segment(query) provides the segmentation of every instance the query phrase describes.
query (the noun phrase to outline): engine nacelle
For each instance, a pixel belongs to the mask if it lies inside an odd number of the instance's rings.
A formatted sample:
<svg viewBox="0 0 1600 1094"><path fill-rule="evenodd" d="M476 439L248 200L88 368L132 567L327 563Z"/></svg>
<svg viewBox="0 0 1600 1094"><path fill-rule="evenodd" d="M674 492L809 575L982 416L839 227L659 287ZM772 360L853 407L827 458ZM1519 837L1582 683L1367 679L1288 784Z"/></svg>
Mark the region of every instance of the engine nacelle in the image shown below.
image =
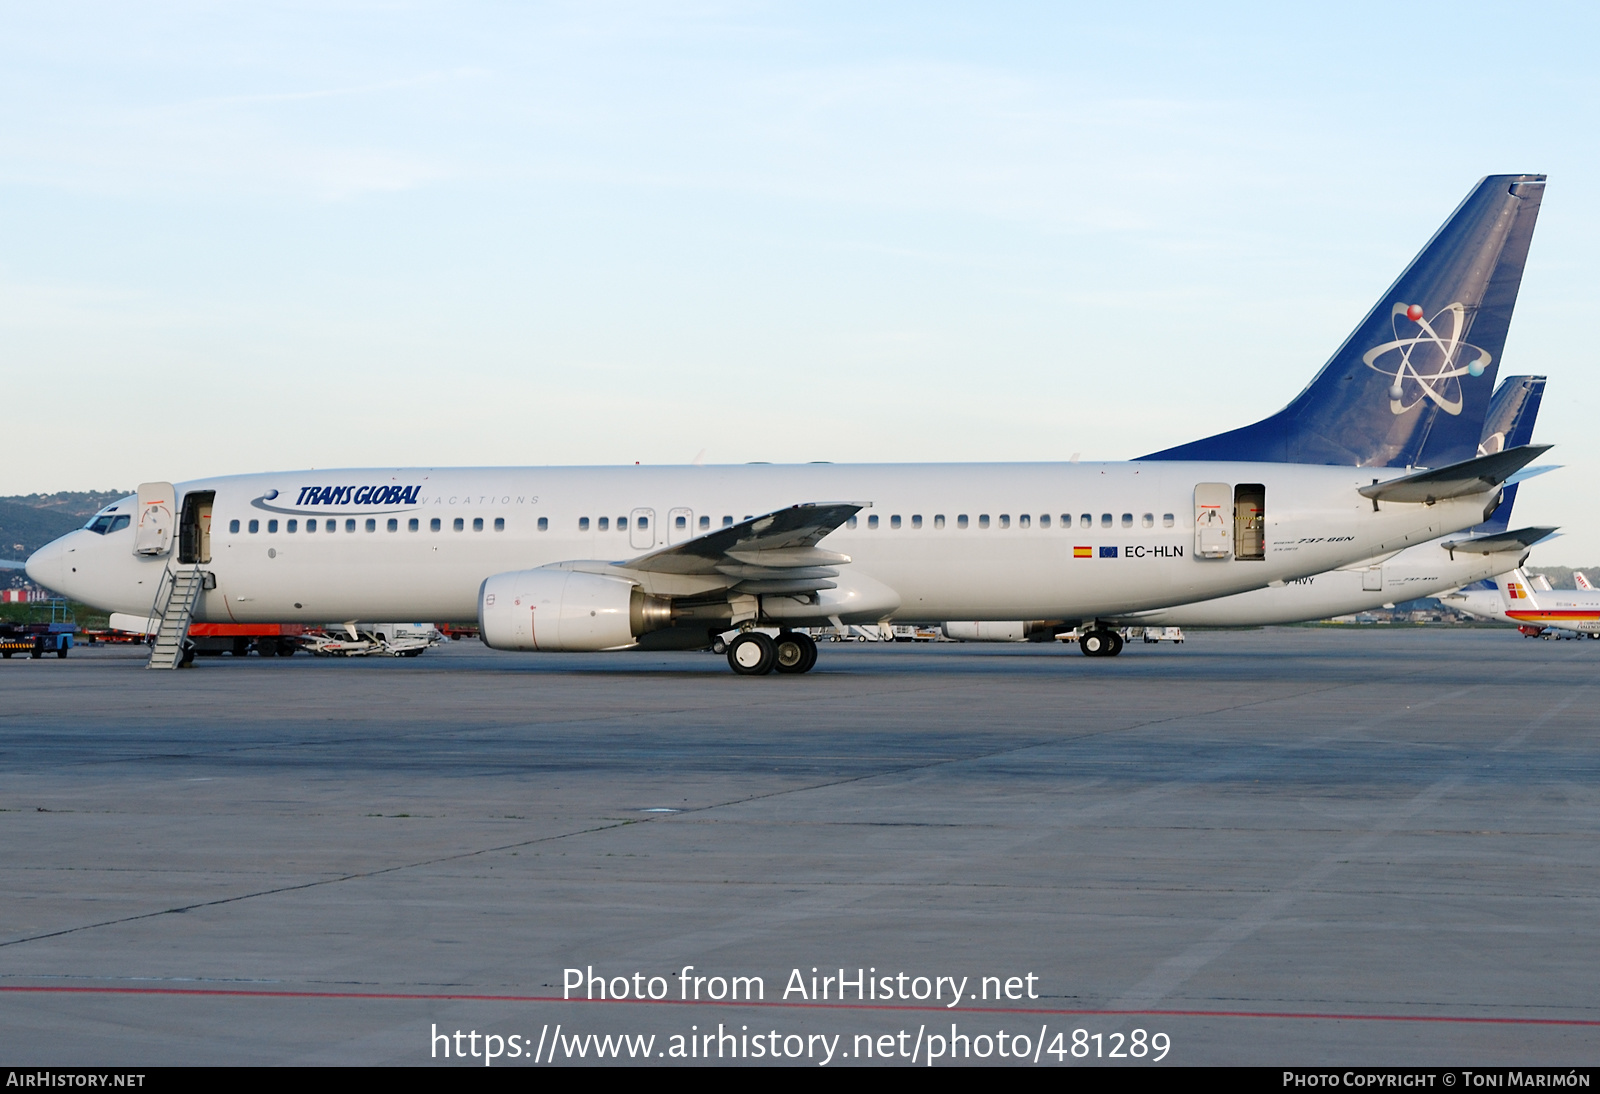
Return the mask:
<svg viewBox="0 0 1600 1094"><path fill-rule="evenodd" d="M557 569L534 569L496 574L481 585L478 617L482 639L492 648L501 650L598 651L631 647L640 635L671 625L670 601L646 594L625 580L594 574Z"/></svg>

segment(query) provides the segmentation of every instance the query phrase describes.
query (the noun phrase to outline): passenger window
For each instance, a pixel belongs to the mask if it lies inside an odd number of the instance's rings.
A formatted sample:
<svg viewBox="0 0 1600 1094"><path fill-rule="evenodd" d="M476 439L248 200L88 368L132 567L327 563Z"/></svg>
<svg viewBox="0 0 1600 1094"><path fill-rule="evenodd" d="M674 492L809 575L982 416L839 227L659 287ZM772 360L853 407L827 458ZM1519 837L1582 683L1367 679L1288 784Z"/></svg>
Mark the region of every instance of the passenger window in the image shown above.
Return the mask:
<svg viewBox="0 0 1600 1094"><path fill-rule="evenodd" d="M298 532L298 521L295 519L291 519L286 522L286 532L292 534Z"/></svg>
<svg viewBox="0 0 1600 1094"><path fill-rule="evenodd" d="M441 529L441 522L440 518L432 518L430 521L430 531L435 532L439 532Z"/></svg>
<svg viewBox="0 0 1600 1094"><path fill-rule="evenodd" d="M934 518L934 525L935 529L942 529L945 527L946 519L943 514L936 514Z"/></svg>
<svg viewBox="0 0 1600 1094"><path fill-rule="evenodd" d="M399 522L397 518L389 518L386 523L387 532L394 533L399 530Z"/></svg>
<svg viewBox="0 0 1600 1094"><path fill-rule="evenodd" d="M902 527L902 519L900 515L892 515L890 519L891 528L898 529Z"/></svg>
<svg viewBox="0 0 1600 1094"><path fill-rule="evenodd" d="M458 517L452 521L453 532L463 532L465 529L465 525L464 518Z"/></svg>
<svg viewBox="0 0 1600 1094"><path fill-rule="evenodd" d="M990 516L987 514L980 514L978 521L980 528L988 528L990 525Z"/></svg>
<svg viewBox="0 0 1600 1094"><path fill-rule="evenodd" d="M911 519L912 529L920 529L923 524L923 517L919 514L914 514Z"/></svg>
<svg viewBox="0 0 1600 1094"><path fill-rule="evenodd" d="M618 531L625 531L628 527L628 518L623 516L618 516L616 524ZM604 530L603 518L600 527Z"/></svg>
<svg viewBox="0 0 1600 1094"><path fill-rule="evenodd" d="M868 529L877 529L879 525L879 516L875 514L868 517Z"/></svg>
<svg viewBox="0 0 1600 1094"><path fill-rule="evenodd" d="M1030 526L1031 519L1029 514L1024 514L1019 517L1019 527L1026 528Z"/></svg>
<svg viewBox="0 0 1600 1094"><path fill-rule="evenodd" d="M730 515L724 515L722 519L722 527L731 527L734 523L734 518Z"/></svg>
<svg viewBox="0 0 1600 1094"><path fill-rule="evenodd" d="M259 521L253 519L248 522L247 529L250 534L255 534L259 532Z"/></svg>
<svg viewBox="0 0 1600 1094"><path fill-rule="evenodd" d="M1141 521L1142 527L1147 528L1154 528L1154 518L1153 514L1147 513L1142 516Z"/></svg>
<svg viewBox="0 0 1600 1094"><path fill-rule="evenodd" d="M1086 529L1091 528L1093 524L1092 514L1084 513L1080 515L1080 527Z"/></svg>
<svg viewBox="0 0 1600 1094"><path fill-rule="evenodd" d="M857 528L858 524L858 517L855 515L851 515L846 522L848 528L853 529Z"/></svg>
<svg viewBox="0 0 1600 1094"><path fill-rule="evenodd" d="M1164 527L1170 528L1174 526L1175 522L1175 517L1173 513L1164 513L1162 519L1162 523Z"/></svg>
<svg viewBox="0 0 1600 1094"><path fill-rule="evenodd" d="M537 527L539 531L543 532L548 530L548 518L544 517L540 517L537 523Z"/></svg>
<svg viewBox="0 0 1600 1094"><path fill-rule="evenodd" d="M484 523L483 518L473 518L473 531L480 532L484 530Z"/></svg>
<svg viewBox="0 0 1600 1094"><path fill-rule="evenodd" d="M1109 513L1104 513L1101 517L1101 528L1111 528L1113 524L1113 516Z"/></svg>
<svg viewBox="0 0 1600 1094"><path fill-rule="evenodd" d="M494 530L497 532L503 532L505 529L505 518L496 518L494 522Z"/></svg>
<svg viewBox="0 0 1600 1094"><path fill-rule="evenodd" d="M597 531L609 531L609 517L602 517L597 519ZM623 523L619 518L619 530L623 527Z"/></svg>
<svg viewBox="0 0 1600 1094"><path fill-rule="evenodd" d="M317 531L317 521L314 519L308 519L306 523L306 533L313 533Z"/></svg>
<svg viewBox="0 0 1600 1094"><path fill-rule="evenodd" d="M229 533L238 533L240 530L240 521L236 519L229 521ZM90 531L99 531L101 535L105 533L95 526L101 522L97 521L90 525Z"/></svg>
<svg viewBox="0 0 1600 1094"><path fill-rule="evenodd" d="M699 517L698 525L700 531L707 531L710 527L710 518L706 514Z"/></svg>
<svg viewBox="0 0 1600 1094"><path fill-rule="evenodd" d="M268 520L267 527L268 533L277 533L279 529L279 523L276 519Z"/></svg>
<svg viewBox="0 0 1600 1094"><path fill-rule="evenodd" d="M959 514L957 520L957 526L961 529L966 529L969 525L969 516L966 514Z"/></svg>
<svg viewBox="0 0 1600 1094"><path fill-rule="evenodd" d="M641 516L636 519L636 527L641 530L645 529L649 527L649 518Z"/></svg>
<svg viewBox="0 0 1600 1094"><path fill-rule="evenodd" d="M408 521L408 531L414 533L419 531L420 523L418 518L410 518Z"/></svg>
<svg viewBox="0 0 1600 1094"><path fill-rule="evenodd" d="M372 533L376 531L377 524L375 518L368 518L365 522L365 532Z"/></svg>
<svg viewBox="0 0 1600 1094"><path fill-rule="evenodd" d="M353 519L347 519L345 523L345 531L348 533L355 533L357 521ZM369 521L369 525L373 522Z"/></svg>
<svg viewBox="0 0 1600 1094"><path fill-rule="evenodd" d="M578 522L578 527L580 532L586 532L589 530L590 518L586 517L581 517Z"/></svg>
<svg viewBox="0 0 1600 1094"><path fill-rule="evenodd" d="M675 516L675 528L682 530L686 530L688 525L687 517L682 515Z"/></svg>
<svg viewBox="0 0 1600 1094"><path fill-rule="evenodd" d="M1051 516L1048 514L1041 514L1039 521L1041 528L1049 528L1051 525Z"/></svg>
<svg viewBox="0 0 1600 1094"><path fill-rule="evenodd" d="M1011 519L1008 514L1002 514L999 518L999 527L1005 529L1010 527Z"/></svg>
<svg viewBox="0 0 1600 1094"><path fill-rule="evenodd" d="M1130 513L1124 513L1121 517L1121 524L1123 528L1131 528L1133 525L1133 515Z"/></svg>

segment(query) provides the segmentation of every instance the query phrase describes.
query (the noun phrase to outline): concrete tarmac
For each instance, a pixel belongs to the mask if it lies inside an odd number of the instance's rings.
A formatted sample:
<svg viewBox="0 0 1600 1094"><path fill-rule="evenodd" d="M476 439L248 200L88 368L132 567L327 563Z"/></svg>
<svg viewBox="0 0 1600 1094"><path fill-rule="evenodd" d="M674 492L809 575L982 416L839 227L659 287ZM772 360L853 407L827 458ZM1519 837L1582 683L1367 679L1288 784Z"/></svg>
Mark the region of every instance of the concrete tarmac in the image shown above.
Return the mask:
<svg viewBox="0 0 1600 1094"><path fill-rule="evenodd" d="M822 1064L964 1062L1151 1065L1153 1035L1165 1034L1164 1063L1493 1066L1600 1064L1600 728L1594 687L1600 642L1524 640L1509 630L1374 627L1198 633L1181 647L1132 645L1115 660L1039 645L827 646L808 677L735 678L713 654L515 655L461 641L417 659L203 659L186 672L146 672L140 650L76 649L67 660L0 662L0 1061L9 1064L474 1064L498 1041L497 1066L583 1062L611 1050L638 1064L695 1060ZM568 969L590 969L614 990L663 993L663 1001L561 1001ZM839 1006L839 970L884 993ZM729 1002L732 977L761 977L760 1003ZM589 1034L649 1037L609 1048Z"/></svg>

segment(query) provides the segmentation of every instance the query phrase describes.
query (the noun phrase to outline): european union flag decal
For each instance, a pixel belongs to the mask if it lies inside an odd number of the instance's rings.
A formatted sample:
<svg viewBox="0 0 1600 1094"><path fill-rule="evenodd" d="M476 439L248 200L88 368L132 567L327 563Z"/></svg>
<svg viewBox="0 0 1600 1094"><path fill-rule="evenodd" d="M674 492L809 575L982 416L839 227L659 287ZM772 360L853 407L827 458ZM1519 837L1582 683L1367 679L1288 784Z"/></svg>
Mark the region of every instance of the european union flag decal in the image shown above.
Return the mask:
<svg viewBox="0 0 1600 1094"><path fill-rule="evenodd" d="M1114 546L1101 546L1099 549L1099 557L1104 558L1118 558L1118 548Z"/></svg>

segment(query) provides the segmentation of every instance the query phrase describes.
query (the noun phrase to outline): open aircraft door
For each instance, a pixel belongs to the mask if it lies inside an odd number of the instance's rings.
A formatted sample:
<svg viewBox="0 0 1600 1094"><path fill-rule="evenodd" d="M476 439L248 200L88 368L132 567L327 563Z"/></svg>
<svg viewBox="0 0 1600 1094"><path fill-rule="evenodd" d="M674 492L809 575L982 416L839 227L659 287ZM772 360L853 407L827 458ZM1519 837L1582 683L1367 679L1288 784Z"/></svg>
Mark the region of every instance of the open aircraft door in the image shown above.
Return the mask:
<svg viewBox="0 0 1600 1094"><path fill-rule="evenodd" d="M212 509L215 496L215 491L191 491L184 496L179 525L179 563L186 565L210 563L211 559L211 529Z"/></svg>
<svg viewBox="0 0 1600 1094"><path fill-rule="evenodd" d="M1233 550L1232 538L1233 532L1233 492L1229 483L1201 483L1196 485L1194 498L1195 510L1195 553L1198 558L1225 559L1231 557Z"/></svg>
<svg viewBox="0 0 1600 1094"><path fill-rule="evenodd" d="M166 482L141 483L137 490L138 513L134 543L134 554L146 556L163 556L170 550L175 526L175 490L173 484Z"/></svg>

